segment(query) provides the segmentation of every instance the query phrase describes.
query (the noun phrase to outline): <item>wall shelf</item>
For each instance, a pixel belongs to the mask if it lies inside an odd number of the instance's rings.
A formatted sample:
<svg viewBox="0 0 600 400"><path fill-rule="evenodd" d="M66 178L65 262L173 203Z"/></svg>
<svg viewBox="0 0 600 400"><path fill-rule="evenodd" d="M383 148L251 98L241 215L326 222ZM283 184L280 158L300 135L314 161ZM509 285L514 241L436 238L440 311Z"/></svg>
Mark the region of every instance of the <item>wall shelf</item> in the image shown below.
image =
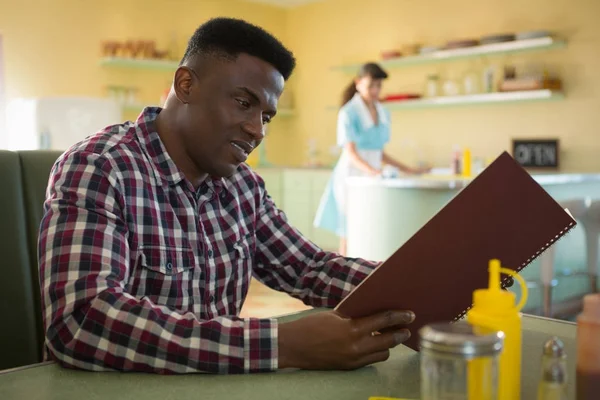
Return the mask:
<svg viewBox="0 0 600 400"><path fill-rule="evenodd" d="M100 65L108 67L131 68L151 70L173 71L176 70L179 64L177 61L165 60L143 59L138 59L114 57L105 57L100 60Z"/></svg>
<svg viewBox="0 0 600 400"><path fill-rule="evenodd" d="M408 56L378 61L381 66L387 68L405 67L414 65L432 63L462 59L474 58L488 55L490 56L542 50L547 50L565 47L567 42L550 37L543 37L534 39L518 40L508 42L489 44L457 49L441 50L426 54L412 56ZM356 72L362 64L347 64L333 67L334 70L339 70L349 72Z"/></svg>
<svg viewBox="0 0 600 400"><path fill-rule="evenodd" d="M469 95L451 96L391 102L381 103L391 111L395 110L412 109L433 108L437 107L484 104L506 104L530 101L554 101L564 99L564 94L560 92L548 90L534 90L532 91L500 92Z"/></svg>
<svg viewBox="0 0 600 400"><path fill-rule="evenodd" d="M453 96L442 96L434 98L427 98L414 100L392 101L380 103L390 111L417 109L440 108L447 107L492 104L506 104L537 101L557 101L565 98L564 93L559 91L545 90L533 90L529 91L500 92ZM339 107L331 106L327 110L339 110Z"/></svg>

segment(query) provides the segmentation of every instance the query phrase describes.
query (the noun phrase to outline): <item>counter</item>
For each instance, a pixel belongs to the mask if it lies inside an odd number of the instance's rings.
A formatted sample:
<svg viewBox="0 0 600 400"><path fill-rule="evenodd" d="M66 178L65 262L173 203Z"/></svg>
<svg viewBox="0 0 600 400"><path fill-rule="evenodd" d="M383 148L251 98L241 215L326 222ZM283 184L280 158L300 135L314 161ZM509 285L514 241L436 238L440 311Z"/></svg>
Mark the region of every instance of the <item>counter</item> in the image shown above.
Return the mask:
<svg viewBox="0 0 600 400"><path fill-rule="evenodd" d="M348 194L347 245L348 255L352 257L362 257L373 260L385 260L415 233L464 187L472 180L453 176L426 175L418 177L409 177L394 179L378 179L358 177L348 179ZM535 180L557 201L580 197L600 198L600 174L556 174L532 174ZM556 244L555 269L566 268L574 270L586 269L585 244L581 226L578 226ZM584 293L588 288L586 279L574 277L562 281L569 283L556 289L554 295L557 302L567 299L579 293ZM527 280L537 280L539 276L539 260L536 260L521 273ZM541 290L534 290L530 294L528 307L538 307L541 303Z"/></svg>
<svg viewBox="0 0 600 400"><path fill-rule="evenodd" d="M400 346L392 351L388 361L354 371L283 371L269 374L224 376L206 375L161 376L149 374L109 372L89 372L64 369L55 364L46 364L23 368L0 374L0 398L4 400L93 400L97 399L142 400L221 399L235 400L270 399L286 400L325 399L366 400L371 396L384 396L413 399L419 398L420 388L419 354L404 346ZM543 342L553 335L560 337L565 344L569 377L569 399L575 399L575 385L576 328L575 324L528 316L523 316L522 399L535 399L539 377ZM317 311L311 310L297 315L285 317L283 321Z"/></svg>

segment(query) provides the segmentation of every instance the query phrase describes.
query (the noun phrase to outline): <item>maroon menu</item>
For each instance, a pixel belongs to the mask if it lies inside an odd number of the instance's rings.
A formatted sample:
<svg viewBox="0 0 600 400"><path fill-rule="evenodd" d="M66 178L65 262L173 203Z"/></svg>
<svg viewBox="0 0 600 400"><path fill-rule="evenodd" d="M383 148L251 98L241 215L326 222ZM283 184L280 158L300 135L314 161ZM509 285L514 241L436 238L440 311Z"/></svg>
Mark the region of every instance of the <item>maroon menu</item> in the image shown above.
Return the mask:
<svg viewBox="0 0 600 400"><path fill-rule="evenodd" d="M462 318L471 306L473 290L488 287L488 260L498 258L504 267L520 271L574 226L577 222L505 151L462 190L391 256L340 303L336 309L340 314L353 318L360 317L387 310L412 310L416 315L415 321L408 326L412 335L405 345L418 351L418 330L426 324L442 321L454 321ZM503 276L503 287L508 277Z"/></svg>

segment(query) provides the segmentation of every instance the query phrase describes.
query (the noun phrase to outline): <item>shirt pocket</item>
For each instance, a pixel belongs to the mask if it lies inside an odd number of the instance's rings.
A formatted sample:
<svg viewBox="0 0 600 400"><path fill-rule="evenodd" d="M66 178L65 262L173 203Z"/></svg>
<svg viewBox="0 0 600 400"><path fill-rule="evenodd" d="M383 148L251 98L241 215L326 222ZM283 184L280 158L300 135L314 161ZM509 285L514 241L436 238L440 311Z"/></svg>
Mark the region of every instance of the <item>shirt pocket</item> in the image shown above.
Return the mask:
<svg viewBox="0 0 600 400"><path fill-rule="evenodd" d="M194 255L189 249L182 248L155 246L144 246L139 249L138 261L140 266L156 273L168 276L173 276L194 268L195 264Z"/></svg>
<svg viewBox="0 0 600 400"><path fill-rule="evenodd" d="M218 271L218 277L219 281L224 283L223 289L224 293L221 293L221 298L226 299L225 305L226 312L231 315L238 315L242 307L248 291L252 276L253 268L255 239L254 235L249 235L233 243L228 243L227 248L228 248L229 262L224 264Z"/></svg>
<svg viewBox="0 0 600 400"><path fill-rule="evenodd" d="M158 305L165 305L172 309L189 310L195 301L193 297L193 284L196 272L194 254L190 249L173 247L157 246L141 246L138 251L136 266L129 287L130 292L138 298L146 298Z"/></svg>

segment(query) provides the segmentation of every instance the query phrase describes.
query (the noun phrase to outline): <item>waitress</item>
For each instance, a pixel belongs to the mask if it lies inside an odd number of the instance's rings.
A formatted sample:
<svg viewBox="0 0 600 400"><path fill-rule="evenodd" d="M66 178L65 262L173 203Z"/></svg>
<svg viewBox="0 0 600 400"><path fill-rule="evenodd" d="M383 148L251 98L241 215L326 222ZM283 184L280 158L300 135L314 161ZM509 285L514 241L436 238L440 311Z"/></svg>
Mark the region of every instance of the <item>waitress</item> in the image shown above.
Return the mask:
<svg viewBox="0 0 600 400"><path fill-rule="evenodd" d="M338 114L337 129L337 144L344 148L323 195L314 222L314 226L334 232L340 239L339 253L346 256L346 214L345 210L346 196L346 178L353 176L380 176L382 172L382 165L387 164L391 165L406 173L419 173L427 171L414 169L400 163L384 152L384 147L390 140L390 114L379 102L382 85L382 81L389 76L378 64L368 63L362 66L357 76L345 90L342 97L342 106Z"/></svg>

